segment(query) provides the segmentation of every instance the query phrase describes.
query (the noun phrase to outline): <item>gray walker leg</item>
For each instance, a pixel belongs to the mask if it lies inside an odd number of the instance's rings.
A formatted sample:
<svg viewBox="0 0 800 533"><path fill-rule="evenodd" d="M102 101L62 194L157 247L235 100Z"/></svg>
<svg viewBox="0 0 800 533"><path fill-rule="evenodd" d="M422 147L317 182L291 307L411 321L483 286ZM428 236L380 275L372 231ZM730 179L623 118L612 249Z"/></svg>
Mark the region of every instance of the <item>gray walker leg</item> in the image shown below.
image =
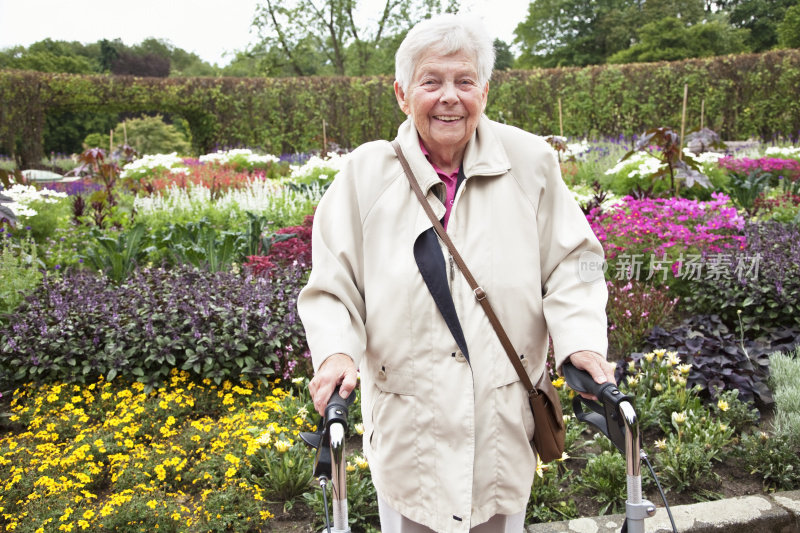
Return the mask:
<svg viewBox="0 0 800 533"><path fill-rule="evenodd" d="M332 473L331 485L333 489L332 494L333 524L332 533L350 533L350 529L348 523L348 512L346 478L345 432L344 427L340 424L336 423L331 425L330 432L330 445L331 451Z"/></svg>
<svg viewBox="0 0 800 533"><path fill-rule="evenodd" d="M627 533L645 533L644 523L645 518L652 517L656 511L655 505L651 502L642 498L640 443L638 423L637 417L634 409L629 401L624 401L619 404L619 409L625 424L625 437L627 472L627 490L626 511Z"/></svg>

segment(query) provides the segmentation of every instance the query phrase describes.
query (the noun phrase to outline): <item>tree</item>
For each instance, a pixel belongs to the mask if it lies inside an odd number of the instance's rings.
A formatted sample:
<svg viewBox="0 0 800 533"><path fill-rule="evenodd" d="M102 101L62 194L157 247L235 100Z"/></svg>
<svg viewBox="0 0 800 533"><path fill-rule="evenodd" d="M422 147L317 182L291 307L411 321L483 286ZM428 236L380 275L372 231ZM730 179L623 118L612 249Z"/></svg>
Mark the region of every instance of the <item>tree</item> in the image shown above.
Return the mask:
<svg viewBox="0 0 800 533"><path fill-rule="evenodd" d="M732 4L730 11L730 21L736 27L750 29L748 43L754 52L766 51L775 47L778 43L778 26L783 20L788 9L793 6L800 4L800 0L735 0Z"/></svg>
<svg viewBox="0 0 800 533"><path fill-rule="evenodd" d="M617 51L627 48L635 37L636 19L641 17L639 3L635 0L606 0L590 2L576 2L572 0L536 0L530 4L527 19L515 28L515 43L520 46L521 52L516 65L523 68L538 67L579 66L604 63L606 58Z"/></svg>
<svg viewBox="0 0 800 533"><path fill-rule="evenodd" d="M800 48L800 3L787 9L784 18L777 28L778 38L780 46L790 48Z"/></svg>
<svg viewBox="0 0 800 533"><path fill-rule="evenodd" d="M608 59L608 63L623 63L665 61L746 52L748 47L745 43L748 31L734 28L719 19L692 25L687 25L677 17L666 17L661 20L644 25L638 32L639 42L627 49L616 53Z"/></svg>
<svg viewBox="0 0 800 533"><path fill-rule="evenodd" d="M86 74L98 72L98 65L86 53L84 46L76 42L70 43L59 41L54 41L49 38L32 44L26 49L22 47L15 47L0 53L0 68L6 68L24 70L32 70L44 72L61 72L77 74Z"/></svg>
<svg viewBox="0 0 800 533"><path fill-rule="evenodd" d="M116 75L129 75L145 77L165 77L169 76L170 70L170 64L169 59L152 53L140 54L130 51L122 51L112 63L111 68L111 72Z"/></svg>
<svg viewBox="0 0 800 533"><path fill-rule="evenodd" d="M511 53L509 45L497 37L494 41L494 45L496 56L494 70L507 70L513 67L514 59L513 54Z"/></svg>
<svg viewBox="0 0 800 533"><path fill-rule="evenodd" d="M383 0L382 8L373 21L360 22L357 18L359 0L294 0L288 1L266 0L257 9L253 23L261 35L261 41L257 46L262 51L262 66L267 65L271 73L290 69L292 74L299 76L327 73L339 75L363 75L376 73L375 57L381 57L379 45L386 43L385 39L410 27L412 22L443 10L454 11L457 4L452 0L442 7L437 0L418 0L414 2L404 2L400 0ZM381 61L381 68L385 68L385 61Z"/></svg>

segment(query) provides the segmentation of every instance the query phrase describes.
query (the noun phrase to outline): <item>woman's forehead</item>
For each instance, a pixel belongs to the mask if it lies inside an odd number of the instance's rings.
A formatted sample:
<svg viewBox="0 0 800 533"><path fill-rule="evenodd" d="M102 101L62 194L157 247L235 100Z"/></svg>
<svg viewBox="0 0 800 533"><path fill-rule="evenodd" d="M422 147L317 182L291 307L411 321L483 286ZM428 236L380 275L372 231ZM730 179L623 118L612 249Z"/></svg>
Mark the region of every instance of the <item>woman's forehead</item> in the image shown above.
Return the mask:
<svg viewBox="0 0 800 533"><path fill-rule="evenodd" d="M476 75L477 71L474 59L470 55L465 52L458 52L451 54L443 54L435 52L431 52L420 57L415 66L414 77L416 78L422 75L454 70L461 74L467 74Z"/></svg>

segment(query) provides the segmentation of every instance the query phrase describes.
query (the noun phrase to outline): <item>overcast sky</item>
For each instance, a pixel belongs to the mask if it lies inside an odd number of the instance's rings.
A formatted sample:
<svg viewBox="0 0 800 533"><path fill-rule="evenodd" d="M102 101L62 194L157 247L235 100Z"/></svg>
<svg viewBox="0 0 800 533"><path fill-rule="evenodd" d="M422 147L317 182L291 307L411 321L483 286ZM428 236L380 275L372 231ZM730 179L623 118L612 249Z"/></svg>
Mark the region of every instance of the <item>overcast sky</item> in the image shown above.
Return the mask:
<svg viewBox="0 0 800 533"><path fill-rule="evenodd" d="M197 54L205 61L222 66L233 60L234 51L244 49L257 38L250 27L258 0L101 0L0 0L0 50L17 45L26 46L49 37L54 40L75 41L90 43L103 39L112 40L119 37L126 45L137 44L149 37L167 40L175 46ZM482 17L493 37L498 37L509 43L513 40L513 30L526 17L529 0L461 0L462 11L468 11ZM361 0L362 16L377 16L384 0Z"/></svg>

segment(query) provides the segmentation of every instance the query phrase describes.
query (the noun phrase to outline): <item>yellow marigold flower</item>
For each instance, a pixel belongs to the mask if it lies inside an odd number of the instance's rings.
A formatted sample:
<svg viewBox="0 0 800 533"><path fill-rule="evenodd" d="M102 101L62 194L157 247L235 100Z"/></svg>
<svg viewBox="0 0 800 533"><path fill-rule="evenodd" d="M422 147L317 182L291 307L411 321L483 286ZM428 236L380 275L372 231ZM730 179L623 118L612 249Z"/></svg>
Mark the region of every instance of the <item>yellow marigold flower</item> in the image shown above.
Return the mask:
<svg viewBox="0 0 800 533"><path fill-rule="evenodd" d="M357 467L349 462L347 462L346 469L347 472L350 473L355 471Z"/></svg>
<svg viewBox="0 0 800 533"><path fill-rule="evenodd" d="M262 510L261 512L260 510L260 515L261 519L265 521L274 518L274 516L270 511L266 510Z"/></svg>
<svg viewBox="0 0 800 533"><path fill-rule="evenodd" d="M237 470L235 467L231 466L226 472L225 475L227 478L231 478L235 476L237 472Z"/></svg>
<svg viewBox="0 0 800 533"><path fill-rule="evenodd" d="M565 382L565 380L562 375L558 377L558 378L552 381L553 386L558 389L562 388Z"/></svg>
<svg viewBox="0 0 800 533"><path fill-rule="evenodd" d="M290 442L283 440L278 440L275 444L275 449L280 453L284 453L290 449L292 444Z"/></svg>
<svg viewBox="0 0 800 533"><path fill-rule="evenodd" d="M367 469L369 467L368 462L363 456L357 456L353 458L355 462L358 467L363 470Z"/></svg>
<svg viewBox="0 0 800 533"><path fill-rule="evenodd" d="M68 507L64 510L64 514L60 517L59 518L60 521L64 522L69 519L70 515L73 513L73 509L69 507Z"/></svg>
<svg viewBox="0 0 800 533"><path fill-rule="evenodd" d="M690 373L692 366L691 364L682 364L677 366L678 369L682 375L687 375Z"/></svg>
<svg viewBox="0 0 800 533"><path fill-rule="evenodd" d="M655 356L655 354L654 352L650 352L645 354L644 355L644 359L649 363L651 363L653 360Z"/></svg>
<svg viewBox="0 0 800 533"><path fill-rule="evenodd" d="M90 520L95 516L95 512L91 510L87 510L82 515L85 520Z"/></svg>
<svg viewBox="0 0 800 533"><path fill-rule="evenodd" d="M59 531L71 532L73 529L73 524L71 523L67 524L63 524L59 526Z"/></svg>
<svg viewBox="0 0 800 533"><path fill-rule="evenodd" d="M728 410L729 406L728 402L722 399L720 399L717 404L717 406L720 410L724 412Z"/></svg>
<svg viewBox="0 0 800 533"><path fill-rule="evenodd" d="M90 523L88 521L84 520L79 520L78 522L78 526L83 530L85 530L89 528L90 527Z"/></svg>
<svg viewBox="0 0 800 533"><path fill-rule="evenodd" d="M171 516L171 518L175 521L180 521L182 517L181 516L177 511L174 511Z"/></svg>
<svg viewBox="0 0 800 533"><path fill-rule="evenodd" d="M158 505L157 504L156 500L149 500L146 505L152 509L156 509L154 508Z"/></svg>
<svg viewBox="0 0 800 533"><path fill-rule="evenodd" d="M666 354L666 349L657 349L653 350L653 352L659 360L660 359Z"/></svg>
<svg viewBox="0 0 800 533"><path fill-rule="evenodd" d="M223 405L230 405L234 403L234 399L232 394L228 393L224 394L223 401L222 400Z"/></svg>

